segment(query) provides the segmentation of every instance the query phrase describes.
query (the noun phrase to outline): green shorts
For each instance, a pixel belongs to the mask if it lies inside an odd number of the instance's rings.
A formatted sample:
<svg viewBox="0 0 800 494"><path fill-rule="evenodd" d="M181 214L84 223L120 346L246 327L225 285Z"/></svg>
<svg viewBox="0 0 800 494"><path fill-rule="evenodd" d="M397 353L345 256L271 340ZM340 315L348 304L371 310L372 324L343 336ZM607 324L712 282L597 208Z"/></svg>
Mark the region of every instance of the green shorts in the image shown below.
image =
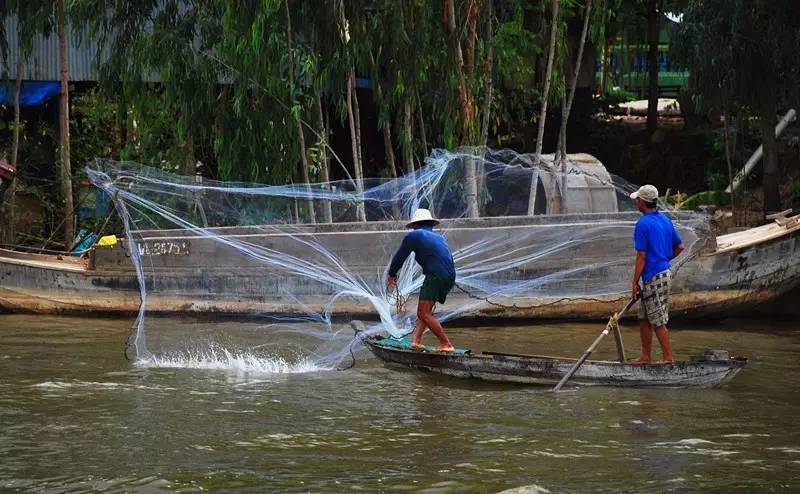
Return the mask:
<svg viewBox="0 0 800 494"><path fill-rule="evenodd" d="M419 301L420 300L436 301L443 304L445 301L448 294L452 289L455 283L454 279L435 275L427 275L420 289Z"/></svg>

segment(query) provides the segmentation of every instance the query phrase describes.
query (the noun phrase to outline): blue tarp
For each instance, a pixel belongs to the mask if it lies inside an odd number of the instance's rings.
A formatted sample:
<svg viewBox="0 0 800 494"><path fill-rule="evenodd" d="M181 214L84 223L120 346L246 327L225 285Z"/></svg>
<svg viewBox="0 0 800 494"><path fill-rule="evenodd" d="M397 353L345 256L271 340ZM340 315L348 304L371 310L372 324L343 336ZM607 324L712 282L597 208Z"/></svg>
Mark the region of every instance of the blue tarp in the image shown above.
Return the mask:
<svg viewBox="0 0 800 494"><path fill-rule="evenodd" d="M38 106L55 97L60 93L60 83L51 81L26 81L21 84L20 101L20 107ZM0 105L12 106L14 103L14 82L8 83L0 84Z"/></svg>
<svg viewBox="0 0 800 494"><path fill-rule="evenodd" d="M81 229L76 238L76 239L81 239L80 243L73 248L72 253L74 255L81 255L92 247L97 239L97 235L91 232Z"/></svg>

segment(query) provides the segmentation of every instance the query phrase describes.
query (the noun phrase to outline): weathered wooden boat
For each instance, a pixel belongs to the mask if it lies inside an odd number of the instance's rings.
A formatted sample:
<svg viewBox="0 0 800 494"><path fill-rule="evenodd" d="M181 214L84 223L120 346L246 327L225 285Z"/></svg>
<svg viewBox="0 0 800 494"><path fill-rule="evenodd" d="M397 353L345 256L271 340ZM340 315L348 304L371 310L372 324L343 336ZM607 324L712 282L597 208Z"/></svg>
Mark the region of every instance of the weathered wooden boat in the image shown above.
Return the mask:
<svg viewBox="0 0 800 494"><path fill-rule="evenodd" d="M413 369L462 378L468 378L491 381L546 385L555 385L572 367L576 359L557 357L489 352L474 353L462 349L451 352L422 351L411 349L407 340L372 335L361 339L372 353L383 361ZM570 385L639 387L717 387L729 382L747 363L747 359L741 357L731 358L726 351L710 350L703 355L686 362L677 362L673 364L660 364L638 365L609 361L587 360L571 378Z"/></svg>
<svg viewBox="0 0 800 494"><path fill-rule="evenodd" d="M329 306L336 289L314 278L293 276L235 251L227 241L239 240L306 258L319 254L297 240L312 238L338 257L339 261L376 293L385 280L380 276L389 258L385 246L398 245L405 231L401 222L374 222L362 223L334 223L314 225L291 225L285 232L275 226L210 229L217 235L195 235L182 230L139 231L134 246L143 263L147 294L147 310L152 314L178 314L197 313L226 315L305 314L306 309L322 311L329 307L333 315L374 318L374 307L364 298L342 297ZM607 222L621 229L593 244L580 245L549 256L546 262L535 260L495 274L493 280L547 278L548 274L569 269L579 257L595 264L598 271L541 286L537 293L480 300L456 289L447 300L446 308L469 307L469 317L484 319L604 319L625 301L627 294L622 290L612 293L602 292L612 281L627 287L631 263L620 261L620 252L632 252L630 234L639 213L630 212L521 217L496 217L442 221L453 249L481 241L488 233L497 239L510 238L508 245L498 244L497 251L513 251L522 238L539 236L542 228L553 224L598 227ZM715 317L746 313L764 302L772 300L800 285L800 214L744 231L715 237L706 231L705 247L683 263L675 275L671 300L672 318ZM129 245L124 240L114 247L96 247L82 257L18 252L0 249L0 310L12 312L134 314L140 306L140 287L130 258Z"/></svg>

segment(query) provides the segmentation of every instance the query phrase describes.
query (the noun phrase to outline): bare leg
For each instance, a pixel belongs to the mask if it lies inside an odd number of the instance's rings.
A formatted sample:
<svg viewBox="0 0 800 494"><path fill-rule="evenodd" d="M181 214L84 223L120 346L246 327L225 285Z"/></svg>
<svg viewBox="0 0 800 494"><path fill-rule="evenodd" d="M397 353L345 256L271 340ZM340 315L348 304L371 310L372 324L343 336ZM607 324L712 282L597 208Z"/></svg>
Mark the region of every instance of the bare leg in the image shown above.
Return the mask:
<svg viewBox="0 0 800 494"><path fill-rule="evenodd" d="M653 330L648 320L640 320L640 328L641 350L640 357L630 362L634 364L646 364L651 362L652 348L652 338Z"/></svg>
<svg viewBox="0 0 800 494"><path fill-rule="evenodd" d="M448 338L441 325L433 314L433 307L436 301L424 300L420 300L418 307L418 317L434 334L439 339L439 344L435 351L453 351L454 348Z"/></svg>
<svg viewBox="0 0 800 494"><path fill-rule="evenodd" d="M419 318L412 334L412 338L411 347L415 349L420 349L420 350L425 348L422 342L422 336L424 332L427 327L425 323L422 318Z"/></svg>
<svg viewBox="0 0 800 494"><path fill-rule="evenodd" d="M655 328L655 333L661 347L662 351L662 362L672 363L674 359L672 354L670 341L669 337L669 333L666 326L662 325Z"/></svg>

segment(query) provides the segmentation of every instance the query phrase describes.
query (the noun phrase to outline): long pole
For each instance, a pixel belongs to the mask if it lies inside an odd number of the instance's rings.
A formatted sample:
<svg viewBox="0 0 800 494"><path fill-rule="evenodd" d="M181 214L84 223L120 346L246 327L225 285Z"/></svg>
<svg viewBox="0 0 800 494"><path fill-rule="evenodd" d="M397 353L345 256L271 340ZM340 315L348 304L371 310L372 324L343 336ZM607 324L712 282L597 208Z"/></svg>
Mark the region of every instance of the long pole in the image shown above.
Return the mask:
<svg viewBox="0 0 800 494"><path fill-rule="evenodd" d="M732 188L729 184L725 192L735 191L741 184L745 182L745 178L749 175L754 167L763 156L763 145L760 145L748 160L742 169L737 173L732 182ZM784 130L795 118L797 114L796 109L790 109L776 126L775 131L776 138L779 137Z"/></svg>
<svg viewBox="0 0 800 494"><path fill-rule="evenodd" d="M603 338L613 330L617 323L624 315L636 302L638 298L631 298L623 309L618 313L612 315L604 330L600 334L581 356L569 371L564 376L553 389L554 392L558 392L569 380L588 358Z"/></svg>

